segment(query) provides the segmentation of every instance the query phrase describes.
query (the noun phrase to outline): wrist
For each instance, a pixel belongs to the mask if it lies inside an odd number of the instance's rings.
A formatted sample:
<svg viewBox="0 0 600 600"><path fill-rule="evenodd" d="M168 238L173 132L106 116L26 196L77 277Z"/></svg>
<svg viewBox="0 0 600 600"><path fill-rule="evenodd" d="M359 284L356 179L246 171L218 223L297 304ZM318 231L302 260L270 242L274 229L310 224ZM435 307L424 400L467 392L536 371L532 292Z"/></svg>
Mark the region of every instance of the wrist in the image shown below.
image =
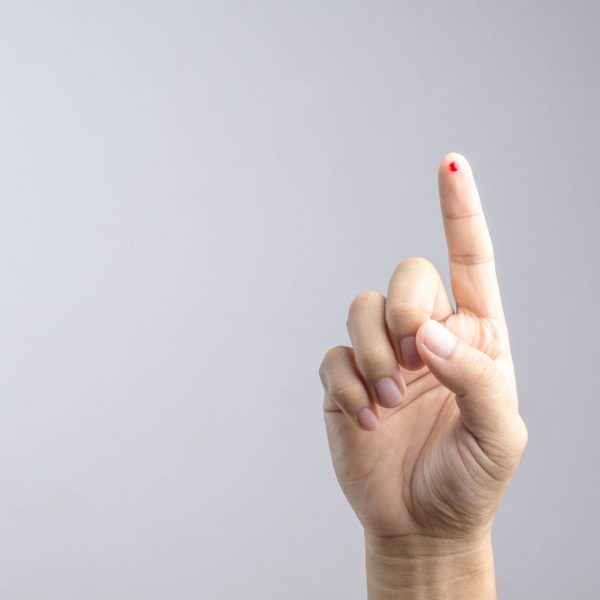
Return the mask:
<svg viewBox="0 0 600 600"><path fill-rule="evenodd" d="M493 556L490 531L472 539L457 539L437 538L419 535L409 535L383 538L365 533L365 558L367 574L368 600L465 600L496 600Z"/></svg>

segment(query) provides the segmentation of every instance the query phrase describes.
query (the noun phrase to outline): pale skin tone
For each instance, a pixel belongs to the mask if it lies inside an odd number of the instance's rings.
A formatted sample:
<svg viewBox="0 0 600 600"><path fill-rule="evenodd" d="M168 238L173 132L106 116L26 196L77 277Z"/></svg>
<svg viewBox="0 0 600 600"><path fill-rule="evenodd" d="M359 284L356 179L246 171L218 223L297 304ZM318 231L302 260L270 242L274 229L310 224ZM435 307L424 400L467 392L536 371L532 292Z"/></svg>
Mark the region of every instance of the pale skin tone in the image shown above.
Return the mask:
<svg viewBox="0 0 600 600"><path fill-rule="evenodd" d="M424 258L411 257L401 261L391 277L386 295L370 291L359 294L350 305L347 322L351 346L336 346L326 353L319 371L324 390L323 410L333 466L341 488L364 528L368 600L459 599L490 600L496 598L491 532L495 511L527 445L527 430L519 414L516 385L508 335L494 263L494 251L470 165L462 155L450 153L441 160L438 173L441 207L449 257L454 308L434 266Z"/></svg>

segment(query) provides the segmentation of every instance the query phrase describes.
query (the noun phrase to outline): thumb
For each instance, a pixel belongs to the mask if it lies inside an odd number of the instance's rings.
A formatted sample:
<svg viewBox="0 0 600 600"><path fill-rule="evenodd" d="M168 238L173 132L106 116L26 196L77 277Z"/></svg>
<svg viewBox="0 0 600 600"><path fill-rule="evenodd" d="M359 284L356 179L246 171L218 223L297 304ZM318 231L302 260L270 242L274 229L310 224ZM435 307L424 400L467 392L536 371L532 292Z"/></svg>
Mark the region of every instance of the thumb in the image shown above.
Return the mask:
<svg viewBox="0 0 600 600"><path fill-rule="evenodd" d="M434 320L428 320L419 327L416 337L417 349L423 361L439 381L456 395L456 401L465 425L477 438L496 452L504 453L513 449L520 456L526 442L526 429L518 413L516 391L512 374L512 362L504 355L495 360L485 353L474 348L460 339L440 323Z"/></svg>

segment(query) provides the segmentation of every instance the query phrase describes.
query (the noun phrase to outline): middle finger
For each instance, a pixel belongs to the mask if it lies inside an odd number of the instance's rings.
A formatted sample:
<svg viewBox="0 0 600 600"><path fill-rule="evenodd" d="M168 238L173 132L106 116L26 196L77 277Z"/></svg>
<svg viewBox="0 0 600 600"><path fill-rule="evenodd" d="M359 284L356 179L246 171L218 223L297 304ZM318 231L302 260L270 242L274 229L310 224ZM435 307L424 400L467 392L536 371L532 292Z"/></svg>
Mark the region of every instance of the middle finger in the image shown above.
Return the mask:
<svg viewBox="0 0 600 600"><path fill-rule="evenodd" d="M395 270L389 284L386 307L386 320L391 340L400 364L411 371L422 367L423 363L417 350L415 336L420 325L429 319L443 321L454 312L438 272L431 262L422 257L411 257L402 261Z"/></svg>

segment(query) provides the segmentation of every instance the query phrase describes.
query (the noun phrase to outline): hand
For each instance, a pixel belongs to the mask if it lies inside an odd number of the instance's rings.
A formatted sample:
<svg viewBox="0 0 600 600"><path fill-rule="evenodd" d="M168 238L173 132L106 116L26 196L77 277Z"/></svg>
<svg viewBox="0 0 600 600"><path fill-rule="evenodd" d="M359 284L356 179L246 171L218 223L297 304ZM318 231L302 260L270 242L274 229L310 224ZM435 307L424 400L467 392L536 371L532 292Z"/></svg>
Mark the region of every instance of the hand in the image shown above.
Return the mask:
<svg viewBox="0 0 600 600"><path fill-rule="evenodd" d="M333 465L343 491L364 528L368 546L392 554L414 552L421 540L447 554L487 546L495 510L527 444L527 430L518 412L517 392L507 330L495 271L493 248L470 167L462 155L448 154L439 166L440 197L449 256L452 290L457 306L454 310L435 267L424 258L407 258L398 265L389 284L387 298L376 292L359 293L350 306L347 325L352 347L338 346L326 352L319 373L325 392L323 410Z"/></svg>

